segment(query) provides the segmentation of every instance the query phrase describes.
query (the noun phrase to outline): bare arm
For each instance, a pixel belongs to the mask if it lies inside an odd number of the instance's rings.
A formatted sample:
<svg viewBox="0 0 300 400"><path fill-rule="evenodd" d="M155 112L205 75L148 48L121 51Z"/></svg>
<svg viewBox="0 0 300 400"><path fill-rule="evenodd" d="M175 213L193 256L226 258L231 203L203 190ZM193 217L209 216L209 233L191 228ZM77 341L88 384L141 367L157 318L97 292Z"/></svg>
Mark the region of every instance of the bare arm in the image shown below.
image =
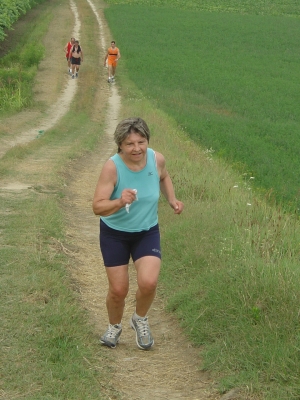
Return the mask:
<svg viewBox="0 0 300 400"><path fill-rule="evenodd" d="M119 50L118 48L118 52L116 61L118 61L121 57L121 55Z"/></svg>
<svg viewBox="0 0 300 400"><path fill-rule="evenodd" d="M114 189L117 179L116 167L112 160L108 160L103 167L96 187L93 202L93 210L94 214L102 216L108 216L118 211L126 205L127 203L130 204L135 200L135 192L131 189L125 189L122 191L121 198L112 200L110 200L111 195Z"/></svg>
<svg viewBox="0 0 300 400"><path fill-rule="evenodd" d="M108 57L109 52L108 49L104 59L104 67L106 65L106 61Z"/></svg>
<svg viewBox="0 0 300 400"><path fill-rule="evenodd" d="M157 166L160 177L160 188L162 193L168 202L170 206L174 209L174 214L179 214L183 211L184 205L181 201L177 200L174 189L172 181L170 177L166 168L166 165L165 160L162 154L156 152L156 154Z"/></svg>

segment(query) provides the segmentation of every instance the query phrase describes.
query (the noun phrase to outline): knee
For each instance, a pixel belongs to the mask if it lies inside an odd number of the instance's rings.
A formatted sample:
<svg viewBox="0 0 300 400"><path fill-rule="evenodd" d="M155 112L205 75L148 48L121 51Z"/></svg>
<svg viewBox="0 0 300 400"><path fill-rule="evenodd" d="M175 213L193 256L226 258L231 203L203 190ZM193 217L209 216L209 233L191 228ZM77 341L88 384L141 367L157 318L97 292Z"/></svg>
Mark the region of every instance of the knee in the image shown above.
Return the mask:
<svg viewBox="0 0 300 400"><path fill-rule="evenodd" d="M154 279L149 279L139 282L139 289L145 294L150 294L156 291L157 285L157 279L156 279L152 278Z"/></svg>
<svg viewBox="0 0 300 400"><path fill-rule="evenodd" d="M123 301L126 297L128 293L128 287L126 286L112 286L114 287L110 287L109 292L111 298L115 301Z"/></svg>

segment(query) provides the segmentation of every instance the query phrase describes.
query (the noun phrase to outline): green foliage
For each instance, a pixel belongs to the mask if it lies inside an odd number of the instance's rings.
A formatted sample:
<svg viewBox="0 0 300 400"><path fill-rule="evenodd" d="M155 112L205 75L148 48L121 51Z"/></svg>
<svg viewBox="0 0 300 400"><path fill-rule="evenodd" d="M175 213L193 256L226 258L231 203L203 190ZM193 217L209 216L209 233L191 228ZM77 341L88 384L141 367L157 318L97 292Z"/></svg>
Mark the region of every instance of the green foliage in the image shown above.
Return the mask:
<svg viewBox="0 0 300 400"><path fill-rule="evenodd" d="M22 70L18 68L14 68L4 69L0 70L0 96L1 100L0 107L0 111L4 111L7 110L11 111L13 110L18 111L32 104L32 85L35 74L33 69Z"/></svg>
<svg viewBox="0 0 300 400"><path fill-rule="evenodd" d="M44 46L39 42L47 27L49 16L45 16L42 23L38 24L32 24L30 32L20 38L19 42L15 49L0 59L0 111L19 111L33 104L32 93L33 82L38 65L44 56Z"/></svg>
<svg viewBox="0 0 300 400"><path fill-rule="evenodd" d="M31 7L38 3L41 3L46 0L1 0L0 5L0 42L4 39L6 35L4 30L12 28L12 25L19 19L21 15L26 13Z"/></svg>
<svg viewBox="0 0 300 400"><path fill-rule="evenodd" d="M298 156L300 119L299 61L298 42L300 31L298 20L294 18L256 15L241 15L230 13L213 13L131 5L121 5L108 8L106 14L123 55L122 60L130 77L144 93L155 101L156 105L175 118L178 124L197 142L208 148L213 148L217 154L234 164L242 172L246 172L254 176L257 187L263 187L267 191L272 190L276 199L285 202L286 207L299 208L298 191L300 185ZM127 23L129 17L134 20L134 24Z"/></svg>
<svg viewBox="0 0 300 400"><path fill-rule="evenodd" d="M38 44L30 43L24 50L20 55L20 59L22 67L25 67L38 66L39 62L43 59L44 55L44 48L45 47L40 44Z"/></svg>
<svg viewBox="0 0 300 400"><path fill-rule="evenodd" d="M118 5L122 4L131 5L142 5L154 7L176 8L181 9L188 9L215 12L221 12L257 14L276 15L300 15L300 6L298 1L294 0L287 0L283 2L282 0L226 0L226 2L222 0L142 0L106 0L106 3L113 5Z"/></svg>
<svg viewBox="0 0 300 400"><path fill-rule="evenodd" d="M30 8L30 0L2 0L0 3L0 40L3 40L5 36L4 29L10 28L16 20Z"/></svg>
<svg viewBox="0 0 300 400"><path fill-rule="evenodd" d="M33 71L23 71L15 69L9 69L0 71L0 96L1 100L0 107L0 111L4 111L6 110L13 111L11 110L19 111L25 107L31 106L32 102L32 84L34 76Z"/></svg>

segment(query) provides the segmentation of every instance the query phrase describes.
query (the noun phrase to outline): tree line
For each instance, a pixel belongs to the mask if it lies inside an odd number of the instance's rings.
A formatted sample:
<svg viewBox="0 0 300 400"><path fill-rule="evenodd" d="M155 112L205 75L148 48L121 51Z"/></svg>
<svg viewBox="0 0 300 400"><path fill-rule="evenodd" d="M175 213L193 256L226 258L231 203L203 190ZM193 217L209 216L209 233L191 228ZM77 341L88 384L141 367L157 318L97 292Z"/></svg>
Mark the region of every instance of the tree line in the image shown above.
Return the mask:
<svg viewBox="0 0 300 400"><path fill-rule="evenodd" d="M3 41L6 35L6 31L11 28L14 23L31 8L37 4L42 2L46 0L1 0L0 3L0 41Z"/></svg>

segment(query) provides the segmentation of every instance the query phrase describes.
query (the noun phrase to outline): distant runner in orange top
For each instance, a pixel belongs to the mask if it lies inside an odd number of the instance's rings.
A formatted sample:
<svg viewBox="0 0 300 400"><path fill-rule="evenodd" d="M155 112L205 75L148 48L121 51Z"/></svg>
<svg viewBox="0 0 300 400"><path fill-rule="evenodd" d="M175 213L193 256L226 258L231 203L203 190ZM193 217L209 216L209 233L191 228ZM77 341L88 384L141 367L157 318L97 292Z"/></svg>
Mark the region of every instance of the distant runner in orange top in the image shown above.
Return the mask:
<svg viewBox="0 0 300 400"><path fill-rule="evenodd" d="M117 64L118 61L121 57L119 49L118 49L115 44L115 40L111 42L111 46L112 47L108 48L104 61L104 66L106 66L106 62L107 62L108 68L108 82L110 83L114 81Z"/></svg>
<svg viewBox="0 0 300 400"><path fill-rule="evenodd" d="M74 46L75 42L75 38L72 37L70 41L70 42L67 43L64 48L64 52L66 53L66 57L68 65L69 70L69 74L71 74L72 71L71 66L71 57L70 52L72 47Z"/></svg>

